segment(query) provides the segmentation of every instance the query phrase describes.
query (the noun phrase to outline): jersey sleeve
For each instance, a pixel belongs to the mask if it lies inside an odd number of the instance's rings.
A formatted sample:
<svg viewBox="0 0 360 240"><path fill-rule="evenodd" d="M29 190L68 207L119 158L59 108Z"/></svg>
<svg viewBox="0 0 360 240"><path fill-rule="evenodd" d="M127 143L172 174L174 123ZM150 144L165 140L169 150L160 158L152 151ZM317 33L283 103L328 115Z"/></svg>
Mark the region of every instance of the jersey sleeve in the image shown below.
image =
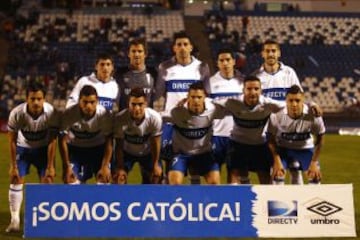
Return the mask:
<svg viewBox="0 0 360 240"><path fill-rule="evenodd" d="M267 97L262 96L261 99L263 99L262 102L263 105L272 112L275 113L279 111L285 107L286 107L286 103L285 101L281 101L277 100Z"/></svg>
<svg viewBox="0 0 360 240"><path fill-rule="evenodd" d="M82 79L81 77L75 85L69 96L66 104L66 108L68 108L74 105L79 102L79 97L80 91L84 85L84 76Z"/></svg>
<svg viewBox="0 0 360 240"><path fill-rule="evenodd" d="M8 119L8 131L13 132L17 132L19 129L19 123L18 121L19 117L17 113L16 109L15 109L11 111Z"/></svg>
<svg viewBox="0 0 360 240"><path fill-rule="evenodd" d="M152 136L158 136L162 134L162 119L160 114L156 112L155 111L152 118L153 127Z"/></svg>
<svg viewBox="0 0 360 240"><path fill-rule="evenodd" d="M326 129L325 126L324 122L322 117L317 117L314 119L314 123L312 129L311 128L312 134L319 135L325 134Z"/></svg>

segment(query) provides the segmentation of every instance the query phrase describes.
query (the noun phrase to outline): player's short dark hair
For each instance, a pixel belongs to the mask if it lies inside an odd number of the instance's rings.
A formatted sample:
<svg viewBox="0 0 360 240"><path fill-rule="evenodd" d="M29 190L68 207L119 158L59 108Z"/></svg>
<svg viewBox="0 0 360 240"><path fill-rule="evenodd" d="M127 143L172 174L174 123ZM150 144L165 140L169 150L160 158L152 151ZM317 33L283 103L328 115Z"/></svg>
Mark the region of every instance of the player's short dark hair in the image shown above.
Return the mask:
<svg viewBox="0 0 360 240"><path fill-rule="evenodd" d="M249 75L245 77L244 80L244 84L247 82L253 81L257 81L261 83L261 81L257 76L251 75Z"/></svg>
<svg viewBox="0 0 360 240"><path fill-rule="evenodd" d="M83 96L88 96L95 95L97 98L98 96L96 89L93 86L89 85L85 85L85 87L84 85L80 91L79 96L80 99Z"/></svg>
<svg viewBox="0 0 360 240"><path fill-rule="evenodd" d="M268 39L264 41L262 46L262 50L263 50L265 45L269 45L272 44L277 45L277 46L280 50L280 45L277 41L270 39Z"/></svg>
<svg viewBox="0 0 360 240"><path fill-rule="evenodd" d="M41 83L36 81L32 81L30 82L29 83L26 88L26 97L28 97L30 92L34 92L41 91L43 94L45 98L46 92L45 86Z"/></svg>
<svg viewBox="0 0 360 240"><path fill-rule="evenodd" d="M139 98L141 97L144 97L146 101L146 95L144 89L140 87L137 87L132 89L131 90L129 94L129 100L131 96L132 97Z"/></svg>
<svg viewBox="0 0 360 240"><path fill-rule="evenodd" d="M135 38L133 39L129 42L128 49L129 50L131 46L136 45L142 45L146 54L148 52L148 48L147 43L145 39L146 38Z"/></svg>
<svg viewBox="0 0 360 240"><path fill-rule="evenodd" d="M114 60L112 55L110 53L104 52L100 52L102 53L97 54L96 59L96 64L101 60L111 60L111 61L114 65Z"/></svg>
<svg viewBox="0 0 360 240"><path fill-rule="evenodd" d="M191 37L184 31L180 31L175 33L174 32L172 46L174 46L176 42L177 39L185 38L189 39L189 40L192 46L193 45L194 45Z"/></svg>
<svg viewBox="0 0 360 240"><path fill-rule="evenodd" d="M287 89L286 96L289 94L296 94L300 93L302 94L304 93L300 87L299 85L292 85L288 90Z"/></svg>
<svg viewBox="0 0 360 240"><path fill-rule="evenodd" d="M206 95L207 95L207 90L206 92L205 86L203 81L196 81L196 82L190 85L189 88L188 92L190 92L190 90L203 90Z"/></svg>
<svg viewBox="0 0 360 240"><path fill-rule="evenodd" d="M217 56L216 54L217 58L218 58L220 54L230 54L233 59L235 59L235 55L233 50L230 48L222 48L217 51Z"/></svg>

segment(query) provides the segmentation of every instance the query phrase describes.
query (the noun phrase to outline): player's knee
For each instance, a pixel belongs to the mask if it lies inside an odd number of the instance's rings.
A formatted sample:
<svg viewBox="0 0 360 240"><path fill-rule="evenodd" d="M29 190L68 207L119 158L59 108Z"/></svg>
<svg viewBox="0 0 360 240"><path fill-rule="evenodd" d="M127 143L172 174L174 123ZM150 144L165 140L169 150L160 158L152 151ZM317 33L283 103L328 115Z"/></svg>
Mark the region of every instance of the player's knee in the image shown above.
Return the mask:
<svg viewBox="0 0 360 240"><path fill-rule="evenodd" d="M301 167L299 161L296 160L292 161L289 165L289 169L291 172L300 171L301 169Z"/></svg>
<svg viewBox="0 0 360 240"><path fill-rule="evenodd" d="M168 175L169 184L172 185L181 185L183 182L183 177L182 173L181 173L177 171L170 171Z"/></svg>

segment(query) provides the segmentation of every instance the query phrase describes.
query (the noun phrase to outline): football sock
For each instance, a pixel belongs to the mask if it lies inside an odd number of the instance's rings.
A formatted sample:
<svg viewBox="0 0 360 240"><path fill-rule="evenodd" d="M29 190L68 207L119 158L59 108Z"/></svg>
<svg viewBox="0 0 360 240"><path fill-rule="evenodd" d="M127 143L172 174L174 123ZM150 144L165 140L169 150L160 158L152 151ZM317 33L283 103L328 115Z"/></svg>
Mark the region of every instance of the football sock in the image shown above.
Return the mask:
<svg viewBox="0 0 360 240"><path fill-rule="evenodd" d="M298 170L290 170L290 174L291 184L295 184L300 185L304 184L302 173L302 171Z"/></svg>
<svg viewBox="0 0 360 240"><path fill-rule="evenodd" d="M21 206L23 198L23 184L10 184L8 198L9 196L9 205L11 216L11 221L19 222L20 220L20 214Z"/></svg>

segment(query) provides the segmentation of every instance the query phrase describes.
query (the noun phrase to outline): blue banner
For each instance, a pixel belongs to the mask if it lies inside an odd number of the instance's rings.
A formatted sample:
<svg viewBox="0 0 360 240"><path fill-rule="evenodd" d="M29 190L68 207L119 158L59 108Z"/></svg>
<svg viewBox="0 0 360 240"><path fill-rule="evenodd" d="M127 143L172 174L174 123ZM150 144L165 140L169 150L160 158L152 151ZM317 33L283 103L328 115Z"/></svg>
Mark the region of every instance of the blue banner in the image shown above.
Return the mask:
<svg viewBox="0 0 360 240"><path fill-rule="evenodd" d="M257 237L257 231L252 225L252 204L256 197L249 186L175 186L153 185L51 185L31 184L26 186L25 223L24 236L29 237L154 237Z"/></svg>

